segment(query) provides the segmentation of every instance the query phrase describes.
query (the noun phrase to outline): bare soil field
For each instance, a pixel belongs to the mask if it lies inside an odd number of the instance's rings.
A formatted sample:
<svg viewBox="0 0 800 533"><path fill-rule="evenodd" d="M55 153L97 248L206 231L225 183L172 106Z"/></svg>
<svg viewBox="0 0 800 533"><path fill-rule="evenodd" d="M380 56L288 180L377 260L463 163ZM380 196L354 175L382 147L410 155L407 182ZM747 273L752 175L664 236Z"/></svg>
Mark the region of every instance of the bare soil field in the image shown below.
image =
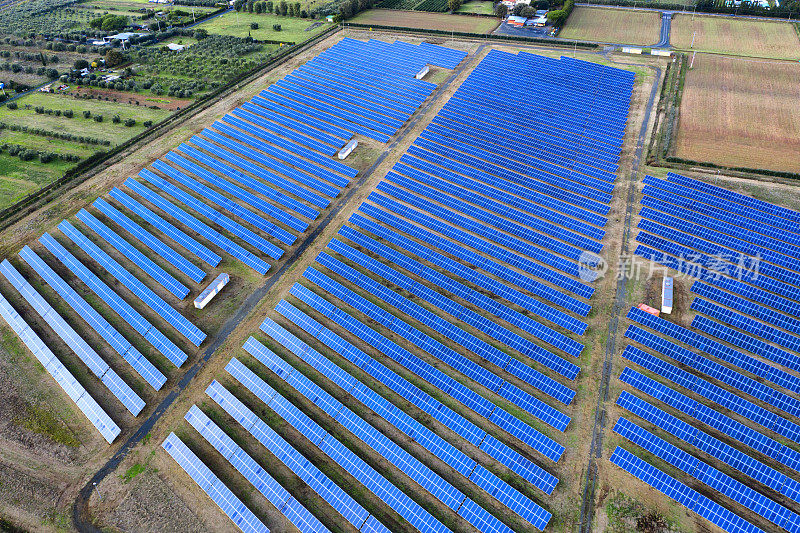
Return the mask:
<svg viewBox="0 0 800 533"><path fill-rule="evenodd" d="M682 158L736 167L759 168L779 171L800 172L800 109L797 104L800 99L800 65L786 62L740 59L699 53L694 62L694 68L687 73L681 104L675 155Z"/></svg>
<svg viewBox="0 0 800 533"><path fill-rule="evenodd" d="M361 24L372 24L380 26L394 26L421 29L428 29L477 33L490 33L498 26L499 21L495 19L484 17L465 16L426 12L377 9L369 9L349 21Z"/></svg>
<svg viewBox="0 0 800 533"><path fill-rule="evenodd" d="M638 45L646 45L653 44L659 41L661 21L660 13L653 11L635 11L627 9L619 9L584 7L576 7L572 12L563 28L558 34L558 38L601 42L620 43Z"/></svg>
<svg viewBox="0 0 800 533"><path fill-rule="evenodd" d="M765 21L716 16L694 16L683 14L676 14L672 21L670 39L674 48L689 50L694 36L694 45L692 50L754 57L784 59L800 59L800 38L795 28L796 23Z"/></svg>

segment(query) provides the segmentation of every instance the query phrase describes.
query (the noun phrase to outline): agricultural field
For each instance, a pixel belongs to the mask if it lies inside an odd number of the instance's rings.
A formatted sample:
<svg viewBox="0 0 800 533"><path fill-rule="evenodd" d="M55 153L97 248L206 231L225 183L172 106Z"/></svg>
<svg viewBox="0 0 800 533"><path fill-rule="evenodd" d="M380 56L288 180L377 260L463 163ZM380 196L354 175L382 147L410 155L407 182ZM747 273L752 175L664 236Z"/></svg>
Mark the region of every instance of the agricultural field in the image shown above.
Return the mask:
<svg viewBox="0 0 800 533"><path fill-rule="evenodd" d="M325 21L276 15L265 13L261 14L229 12L196 26L197 29L205 29L211 34L224 35L245 38L249 36L256 40L266 40L299 43L312 38L326 27ZM280 25L280 31L274 29L273 25ZM258 24L258 29L252 29L252 24Z"/></svg>
<svg viewBox="0 0 800 533"><path fill-rule="evenodd" d="M384 9L372 9L361 13L349 21L355 23L380 26L393 26L420 29L430 29L446 31L454 31L487 34L494 30L499 24L498 20L482 17L463 16L415 11L404 11Z"/></svg>
<svg viewBox="0 0 800 533"><path fill-rule="evenodd" d="M638 11L608 8L583 7L579 6L573 10L564 26L558 34L558 38L610 43L618 43L636 45L650 45L658 42L660 37L661 17L660 12L650 11Z"/></svg>
<svg viewBox="0 0 800 533"><path fill-rule="evenodd" d="M796 63L750 60L706 54L697 54L693 68L687 73L681 102L679 124L675 146L676 157L728 166L766 169L779 171L800 172L800 107L800 65Z"/></svg>
<svg viewBox="0 0 800 533"><path fill-rule="evenodd" d="M676 14L673 19L671 29L671 45L677 49L689 50L694 36L694 45L690 50L764 58L800 60L800 35L797 28L797 23L764 21L718 16L694 16L683 14Z"/></svg>
<svg viewBox="0 0 800 533"><path fill-rule="evenodd" d="M75 98L67 95L36 92L17 99L15 110L5 106L0 107L0 210L24 196L60 177L69 168L98 151L107 150L144 131L147 127L145 123L154 124L169 116L172 111L108 100ZM22 155L24 151L33 152L30 156ZM40 154L53 154L45 158Z"/></svg>
<svg viewBox="0 0 800 533"><path fill-rule="evenodd" d="M494 14L493 2L484 0L471 0L463 3L456 13L472 13L490 15Z"/></svg>

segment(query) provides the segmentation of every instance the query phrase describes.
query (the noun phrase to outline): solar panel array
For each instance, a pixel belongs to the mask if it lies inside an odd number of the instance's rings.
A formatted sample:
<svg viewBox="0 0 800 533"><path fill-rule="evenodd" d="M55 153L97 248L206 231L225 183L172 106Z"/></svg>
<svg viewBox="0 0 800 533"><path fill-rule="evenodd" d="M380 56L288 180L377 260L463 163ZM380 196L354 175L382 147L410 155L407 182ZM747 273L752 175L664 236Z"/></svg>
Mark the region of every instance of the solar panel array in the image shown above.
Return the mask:
<svg viewBox="0 0 800 533"><path fill-rule="evenodd" d="M39 242L156 352L178 368L190 357L186 346L199 347L208 336L180 311L185 301L215 269L228 269L227 260L237 261L263 276L356 177L359 171L332 157L356 134L387 142L438 86L413 77L426 64L453 70L468 54L439 46L344 39L257 97L230 112L124 183L76 214L75 223L66 219L57 226L68 242L46 233ZM167 378L91 305L30 248L20 256L153 388L160 389ZM142 410L141 400L102 366L93 369L133 413ZM72 245L82 253L72 253Z"/></svg>
<svg viewBox="0 0 800 533"><path fill-rule="evenodd" d="M269 533L269 530L225 485L174 433L170 434L161 445L175 461L220 508L234 523L241 530L246 533Z"/></svg>
<svg viewBox="0 0 800 533"><path fill-rule="evenodd" d="M696 313L688 327L634 308L628 313L629 325L625 335L631 341L622 354L627 366L619 378L631 390L621 393L616 404L653 426L652 433L623 417L618 420L614 429L636 446L666 462L678 477L692 478L711 499L723 494L727 499L713 502L620 448L611 460L727 531L761 531L755 524L800 532L800 516L782 502L800 500L800 454L795 448L800 439L800 382L796 374L800 367L800 289L800 213L671 172L666 180L645 177L636 253L689 278L689 290L696 295L688 309ZM724 472L702 459L703 454L732 469ZM669 411L661 408L639 394L669 406Z"/></svg>
<svg viewBox="0 0 800 533"><path fill-rule="evenodd" d="M11 305L1 293L0 296L0 315L56 382L110 445L121 432L119 427L95 401L58 358L52 352Z"/></svg>
<svg viewBox="0 0 800 533"><path fill-rule="evenodd" d="M236 388L213 382L207 392L224 411L361 532L373 517L308 462L312 452L319 461L337 465L419 531L446 531L441 515L446 507L480 531L544 530L552 516L541 502L557 488L558 478L550 472L562 456L576 379L594 280L576 264L601 249L633 85L634 73L565 58L556 61L529 53L507 54L493 50L487 55L401 159L353 215L276 308L278 319L265 318L259 335L244 342L248 365L232 358L225 379L238 381ZM424 83L408 82L417 67L383 58L401 49L416 58L414 46L345 40L243 106L240 112L186 143L188 150L204 149L245 120L257 126L257 108L276 110L282 101L292 109L285 116L317 106L316 120L330 120L338 129L323 130L330 137L360 133L380 140L397 128L380 114L402 121L429 93ZM371 104L336 110L347 95L315 82L315 77L370 86L379 74L372 68L355 67L343 59L355 51L371 53L378 70L401 73L380 91L368 91ZM539 95L566 95L558 112L518 117L519 85ZM255 143L225 140L225 164L238 161ZM376 455L386 459L380 466L417 484L394 484L371 465ZM435 51L444 66L455 67L464 56L421 44L418 49ZM398 432L428 453L421 456L398 444ZM542 142L506 144L507 136L528 135ZM209 432L210 441L223 455L236 453ZM440 501L438 511L429 510L414 494ZM355 118L349 113L361 113L357 127L340 121ZM409 406L428 415L424 419L408 413ZM466 102L479 102L464 114ZM204 419L194 406L194 420ZM398 431L383 432L387 424Z"/></svg>

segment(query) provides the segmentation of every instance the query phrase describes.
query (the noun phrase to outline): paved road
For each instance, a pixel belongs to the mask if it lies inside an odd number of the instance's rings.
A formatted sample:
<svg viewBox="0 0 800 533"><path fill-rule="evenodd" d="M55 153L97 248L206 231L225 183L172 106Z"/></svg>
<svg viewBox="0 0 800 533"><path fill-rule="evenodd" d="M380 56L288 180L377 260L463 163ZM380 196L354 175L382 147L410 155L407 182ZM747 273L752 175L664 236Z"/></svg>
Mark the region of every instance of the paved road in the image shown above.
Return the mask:
<svg viewBox="0 0 800 533"><path fill-rule="evenodd" d="M229 9L198 21L184 27L184 29L190 29L198 25L213 19L230 12L234 10L230 7ZM188 7L187 5L183 7Z"/></svg>
<svg viewBox="0 0 800 533"><path fill-rule="evenodd" d="M616 339L619 326L619 319L626 301L626 279L618 279L617 282L611 318L609 322L602 375L595 413L595 417L584 491L582 497L581 514L579 528L580 533L591 533L594 508L597 473L597 461L602 455L602 441L607 419L605 404L608 399L612 370L613 357L616 351ZM639 171L646 142L648 125L660 84L662 71L660 67L650 66L656 75L652 86L638 138L629 176L626 200L626 212L622 240L621 257L629 254L632 214L634 209L636 185L638 181Z"/></svg>
<svg viewBox="0 0 800 533"><path fill-rule="evenodd" d="M666 48L670 47L670 40L671 22L674 12L670 11L662 11L662 16L660 34L660 41L652 47L659 48Z"/></svg>
<svg viewBox="0 0 800 533"><path fill-rule="evenodd" d="M88 510L88 502L92 492L109 474L113 473L132 448L138 444L152 429L156 423L200 371L210 358L276 283L294 264L302 254L337 216L348 202L363 185L379 165L406 136L465 68L470 65L486 45L482 44L472 56L452 73L448 80L439 86L427 103L415 117L403 127L395 140L387 146L370 168L363 172L360 178L327 215L316 229L305 237L281 268L267 279L264 284L249 296L223 326L221 330L214 338L201 357L183 376L147 419L137 429L122 446L89 480L80 491L73 505L73 524L79 532L102 533L92 522Z"/></svg>

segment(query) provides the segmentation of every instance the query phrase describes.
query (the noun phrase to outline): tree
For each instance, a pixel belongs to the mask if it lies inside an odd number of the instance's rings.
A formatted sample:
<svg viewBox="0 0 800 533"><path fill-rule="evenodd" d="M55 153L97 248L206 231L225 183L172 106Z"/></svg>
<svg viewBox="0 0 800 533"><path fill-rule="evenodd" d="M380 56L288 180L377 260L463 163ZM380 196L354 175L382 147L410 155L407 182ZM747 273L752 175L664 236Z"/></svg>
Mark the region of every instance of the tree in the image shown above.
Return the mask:
<svg viewBox="0 0 800 533"><path fill-rule="evenodd" d="M260 27L259 26L258 22L251 22L250 27L252 30L256 30Z"/></svg>
<svg viewBox="0 0 800 533"><path fill-rule="evenodd" d="M274 5L272 1L271 0L266 2L266 9L267 13L273 13L274 7Z"/></svg>
<svg viewBox="0 0 800 533"><path fill-rule="evenodd" d="M495 13L499 19L505 19L507 15L508 10L506 5L501 3L498 3L495 9Z"/></svg>
<svg viewBox="0 0 800 533"><path fill-rule="evenodd" d="M285 0L281 0L280 4L278 6L278 14L284 16L287 14L288 10L288 6L286 1Z"/></svg>
<svg viewBox="0 0 800 533"><path fill-rule="evenodd" d="M105 62L106 66L111 67L117 66L125 61L123 53L116 49L112 49L107 52L105 58Z"/></svg>
<svg viewBox="0 0 800 533"><path fill-rule="evenodd" d="M288 4L288 16L293 17L294 15L294 4Z"/></svg>
<svg viewBox="0 0 800 533"><path fill-rule="evenodd" d="M208 35L208 31L205 29L200 28L195 30L193 35L195 39L200 40L205 39Z"/></svg>
<svg viewBox="0 0 800 533"><path fill-rule="evenodd" d="M79 59L74 62L73 67L77 70L81 70L89 67L89 64L87 60L83 59Z"/></svg>
<svg viewBox="0 0 800 533"><path fill-rule="evenodd" d="M456 12L461 6L461 0L448 0L448 9L452 12Z"/></svg>
<svg viewBox="0 0 800 533"><path fill-rule="evenodd" d="M294 16L296 17L300 17L301 11L301 3L299 2L295 2L294 7Z"/></svg>
<svg viewBox="0 0 800 533"><path fill-rule="evenodd" d="M263 3L261 2L256 2L254 5L254 10L256 14L261 14L263 11Z"/></svg>

